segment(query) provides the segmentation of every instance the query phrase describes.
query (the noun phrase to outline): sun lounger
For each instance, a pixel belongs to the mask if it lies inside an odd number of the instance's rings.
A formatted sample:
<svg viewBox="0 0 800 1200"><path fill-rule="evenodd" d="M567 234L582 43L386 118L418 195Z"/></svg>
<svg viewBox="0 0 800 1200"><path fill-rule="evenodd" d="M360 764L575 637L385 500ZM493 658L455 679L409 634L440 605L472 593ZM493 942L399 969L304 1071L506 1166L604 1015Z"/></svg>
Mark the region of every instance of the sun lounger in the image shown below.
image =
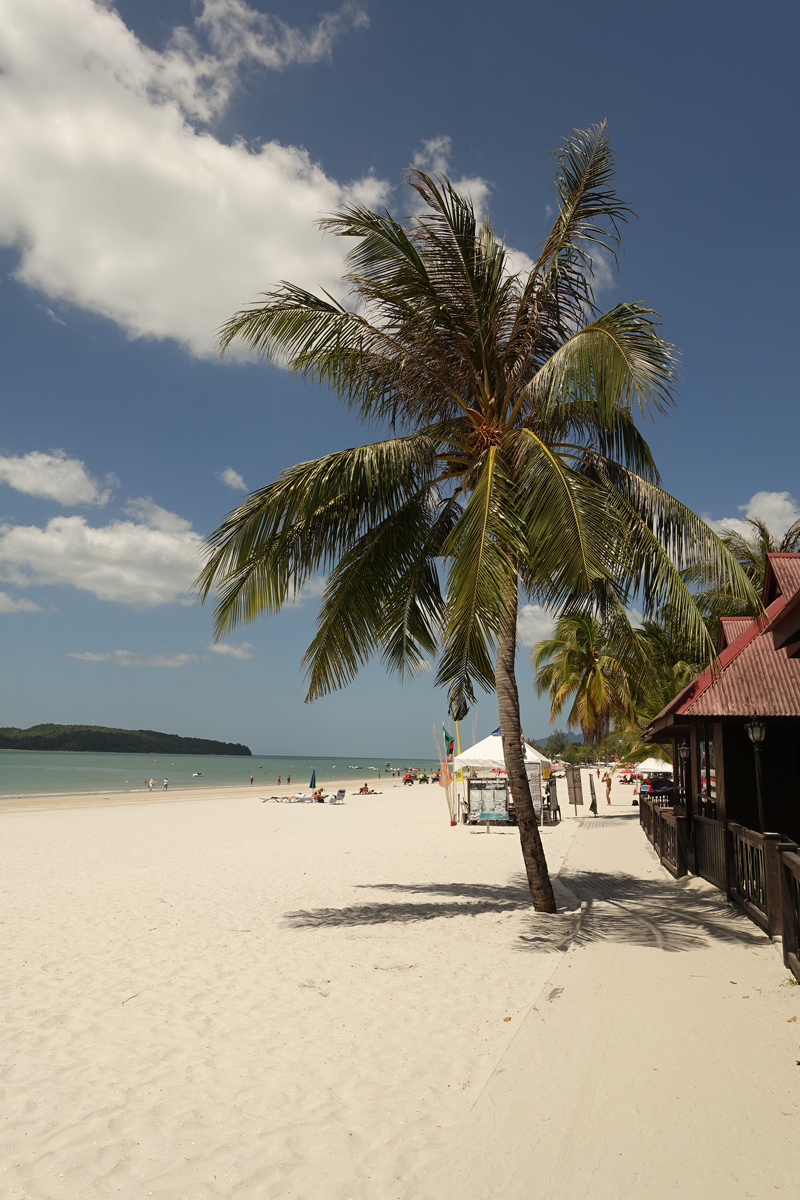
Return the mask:
<svg viewBox="0 0 800 1200"><path fill-rule="evenodd" d="M344 800L345 794L345 789L340 789L335 796L331 796L329 803L332 804L342 804Z"/></svg>

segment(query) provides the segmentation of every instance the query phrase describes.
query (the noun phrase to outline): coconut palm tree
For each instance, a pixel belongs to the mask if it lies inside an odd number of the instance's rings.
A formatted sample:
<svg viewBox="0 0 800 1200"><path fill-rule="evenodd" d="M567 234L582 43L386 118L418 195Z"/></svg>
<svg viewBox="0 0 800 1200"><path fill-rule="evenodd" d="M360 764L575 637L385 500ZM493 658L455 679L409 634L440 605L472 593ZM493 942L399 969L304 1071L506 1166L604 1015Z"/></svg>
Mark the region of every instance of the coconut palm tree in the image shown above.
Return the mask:
<svg viewBox="0 0 800 1200"><path fill-rule="evenodd" d="M580 726L585 742L600 743L606 740L613 720L629 723L633 718L633 695L640 664L635 659L634 638L632 644L633 654L626 659L616 649L607 627L599 617L586 612L566 613L558 619L552 636L537 643L530 656L534 671L534 685L539 696L547 692L551 702L551 721L561 714L571 698L573 702L567 718L569 727Z"/></svg>
<svg viewBox="0 0 800 1200"><path fill-rule="evenodd" d="M722 543L737 560L752 586L756 598L749 601L735 593L728 584L716 579L710 564L703 564L695 570L688 571L685 576L688 583L700 583L702 589L697 596L698 604L707 617L710 631L715 634L718 618L723 616L758 615L762 610L761 604L768 553L792 553L800 550L800 520L795 521L780 538L776 537L761 518L751 518L746 522L751 528L750 536L732 528L723 528L720 535Z"/></svg>
<svg viewBox="0 0 800 1200"><path fill-rule="evenodd" d="M236 508L208 538L208 557L198 582L203 599L216 590L215 636L282 607L314 574L328 573L315 637L304 658L310 701L348 684L373 654L401 678L424 670L438 654L437 683L448 688L458 717L473 703L475 687L496 689L505 759L517 812L523 857L535 908L556 911L525 770L515 666L517 614L520 594L554 606L604 583L622 598L636 585L649 605L670 600L689 622L702 624L680 571L694 562L712 560L734 590L750 595L740 567L703 522L659 487L657 470L634 413L665 410L676 370L674 352L659 336L655 314L643 305L622 303L601 314L594 305L592 255L598 248L615 254L628 208L612 190L613 162L605 126L574 132L556 154L558 215L531 269L516 273L505 245L445 177L409 171L417 212L404 221L353 203L321 222L327 232L351 240L346 302L284 283L232 317L221 330L222 352L236 339L302 377L327 385L365 422L382 423L387 433L377 441L290 467Z"/></svg>

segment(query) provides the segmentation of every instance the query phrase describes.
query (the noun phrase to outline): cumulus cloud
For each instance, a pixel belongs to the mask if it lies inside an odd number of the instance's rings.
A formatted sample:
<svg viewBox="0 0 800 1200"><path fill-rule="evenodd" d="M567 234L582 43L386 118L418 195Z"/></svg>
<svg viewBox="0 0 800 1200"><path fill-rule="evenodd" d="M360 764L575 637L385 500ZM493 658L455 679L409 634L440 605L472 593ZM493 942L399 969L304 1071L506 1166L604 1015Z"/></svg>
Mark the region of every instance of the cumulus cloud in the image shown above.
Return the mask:
<svg viewBox="0 0 800 1200"><path fill-rule="evenodd" d="M253 644L247 643L209 643L207 648L212 652L219 655L226 656L241 660L251 659L254 656L256 648Z"/></svg>
<svg viewBox="0 0 800 1200"><path fill-rule="evenodd" d="M64 506L84 505L104 505L110 497L112 487L118 482L113 475L106 476L104 489L87 472L83 461L68 457L63 449L57 449L47 453L33 451L23 456L0 456L0 481L25 494L55 500Z"/></svg>
<svg viewBox="0 0 800 1200"><path fill-rule="evenodd" d="M145 608L175 602L191 604L191 587L201 565L202 538L185 519L154 504L149 498L129 502L128 511L136 520L116 520L102 527L91 527L83 516L54 517L43 527L0 524L0 579L20 585L68 585L91 593L100 599Z"/></svg>
<svg viewBox="0 0 800 1200"><path fill-rule="evenodd" d="M89 662L108 662L117 667L143 666L160 668L179 669L197 661L198 656L180 653L159 653L147 655L124 650L118 650L111 652L69 652L65 656Z"/></svg>
<svg viewBox="0 0 800 1200"><path fill-rule="evenodd" d="M248 490L242 476L230 467L218 473L218 479L229 487L240 492L244 492Z"/></svg>
<svg viewBox="0 0 800 1200"><path fill-rule="evenodd" d="M421 148L414 156L413 165L428 174L449 175L452 149L452 139L448 136L439 136L423 142ZM456 190L470 197L479 220L486 215L491 188L489 182L480 177L464 176L451 180Z"/></svg>
<svg viewBox="0 0 800 1200"><path fill-rule="evenodd" d="M293 64L311 64L330 58L334 43L344 32L370 24L362 7L349 0L336 11L324 14L316 26L306 33L268 14L257 11L241 0L204 0L192 28L176 27L166 52L161 55L150 54L151 64L164 96L177 98L188 113L206 122L223 111L235 86L239 69L244 63L256 63L266 68L279 70Z"/></svg>
<svg viewBox="0 0 800 1200"><path fill-rule="evenodd" d="M323 576L317 576L306 583L296 596L289 596L285 607L290 608L301 608L306 600L318 599L323 595L327 582L327 577Z"/></svg>
<svg viewBox="0 0 800 1200"><path fill-rule="evenodd" d="M33 612L40 612L41 609L39 605L32 601L22 598L17 599L10 596L5 592L0 591L0 613Z"/></svg>
<svg viewBox="0 0 800 1200"><path fill-rule="evenodd" d="M106 0L0 0L0 151L4 165L4 184L0 198L0 244L17 247L21 256L15 277L55 301L65 301L113 320L132 337L174 338L199 357L215 353L215 331L229 315L280 279L337 292L346 248L340 239L322 237L314 221L349 199L372 205L385 201L387 186L369 176L346 186L329 177L301 148L269 141L250 146L239 140L226 145L205 125L223 112L243 63L275 69L328 57L336 36L367 21L359 7L349 3L305 34L236 0L204 0L193 29L180 28L162 52L143 45Z"/></svg>
<svg viewBox="0 0 800 1200"><path fill-rule="evenodd" d="M518 617L518 639L523 646L532 647L538 642L551 636L555 625L555 619L549 611L537 604L528 604L521 608Z"/></svg>
<svg viewBox="0 0 800 1200"><path fill-rule="evenodd" d="M800 507L795 499L788 491L777 492L759 491L753 495L746 504L739 506L738 510L745 517L729 517L716 520L708 514L703 514L703 519L718 533L731 529L749 539L753 534L753 528L747 521L758 518L765 522L774 538L779 539L800 516Z"/></svg>

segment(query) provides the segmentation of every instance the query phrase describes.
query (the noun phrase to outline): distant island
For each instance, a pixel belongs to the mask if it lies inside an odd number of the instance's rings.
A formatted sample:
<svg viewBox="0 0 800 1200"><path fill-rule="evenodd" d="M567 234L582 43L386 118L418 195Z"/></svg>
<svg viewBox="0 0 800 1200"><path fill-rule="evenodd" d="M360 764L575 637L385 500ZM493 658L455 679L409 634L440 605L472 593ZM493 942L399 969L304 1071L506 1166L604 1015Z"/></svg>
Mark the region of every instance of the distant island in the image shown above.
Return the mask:
<svg viewBox="0 0 800 1200"><path fill-rule="evenodd" d="M198 738L190 738L147 730L127 730L104 727L76 725L41 724L25 729L10 727L0 729L0 749L135 753L149 753L251 756L251 749L244 745Z"/></svg>

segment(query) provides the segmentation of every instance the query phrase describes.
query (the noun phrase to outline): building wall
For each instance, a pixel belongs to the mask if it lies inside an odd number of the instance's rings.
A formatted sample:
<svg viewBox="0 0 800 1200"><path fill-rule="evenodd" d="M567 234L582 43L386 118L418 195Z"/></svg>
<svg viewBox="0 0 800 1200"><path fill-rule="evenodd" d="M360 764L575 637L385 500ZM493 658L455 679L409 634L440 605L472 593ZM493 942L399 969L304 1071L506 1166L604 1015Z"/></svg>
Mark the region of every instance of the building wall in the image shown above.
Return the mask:
<svg viewBox="0 0 800 1200"><path fill-rule="evenodd" d="M769 724L762 752L761 750L764 791L764 805L768 831L776 831L800 843L800 724ZM724 724L723 735L725 813L727 818L755 830L759 828L753 746L743 724Z"/></svg>

